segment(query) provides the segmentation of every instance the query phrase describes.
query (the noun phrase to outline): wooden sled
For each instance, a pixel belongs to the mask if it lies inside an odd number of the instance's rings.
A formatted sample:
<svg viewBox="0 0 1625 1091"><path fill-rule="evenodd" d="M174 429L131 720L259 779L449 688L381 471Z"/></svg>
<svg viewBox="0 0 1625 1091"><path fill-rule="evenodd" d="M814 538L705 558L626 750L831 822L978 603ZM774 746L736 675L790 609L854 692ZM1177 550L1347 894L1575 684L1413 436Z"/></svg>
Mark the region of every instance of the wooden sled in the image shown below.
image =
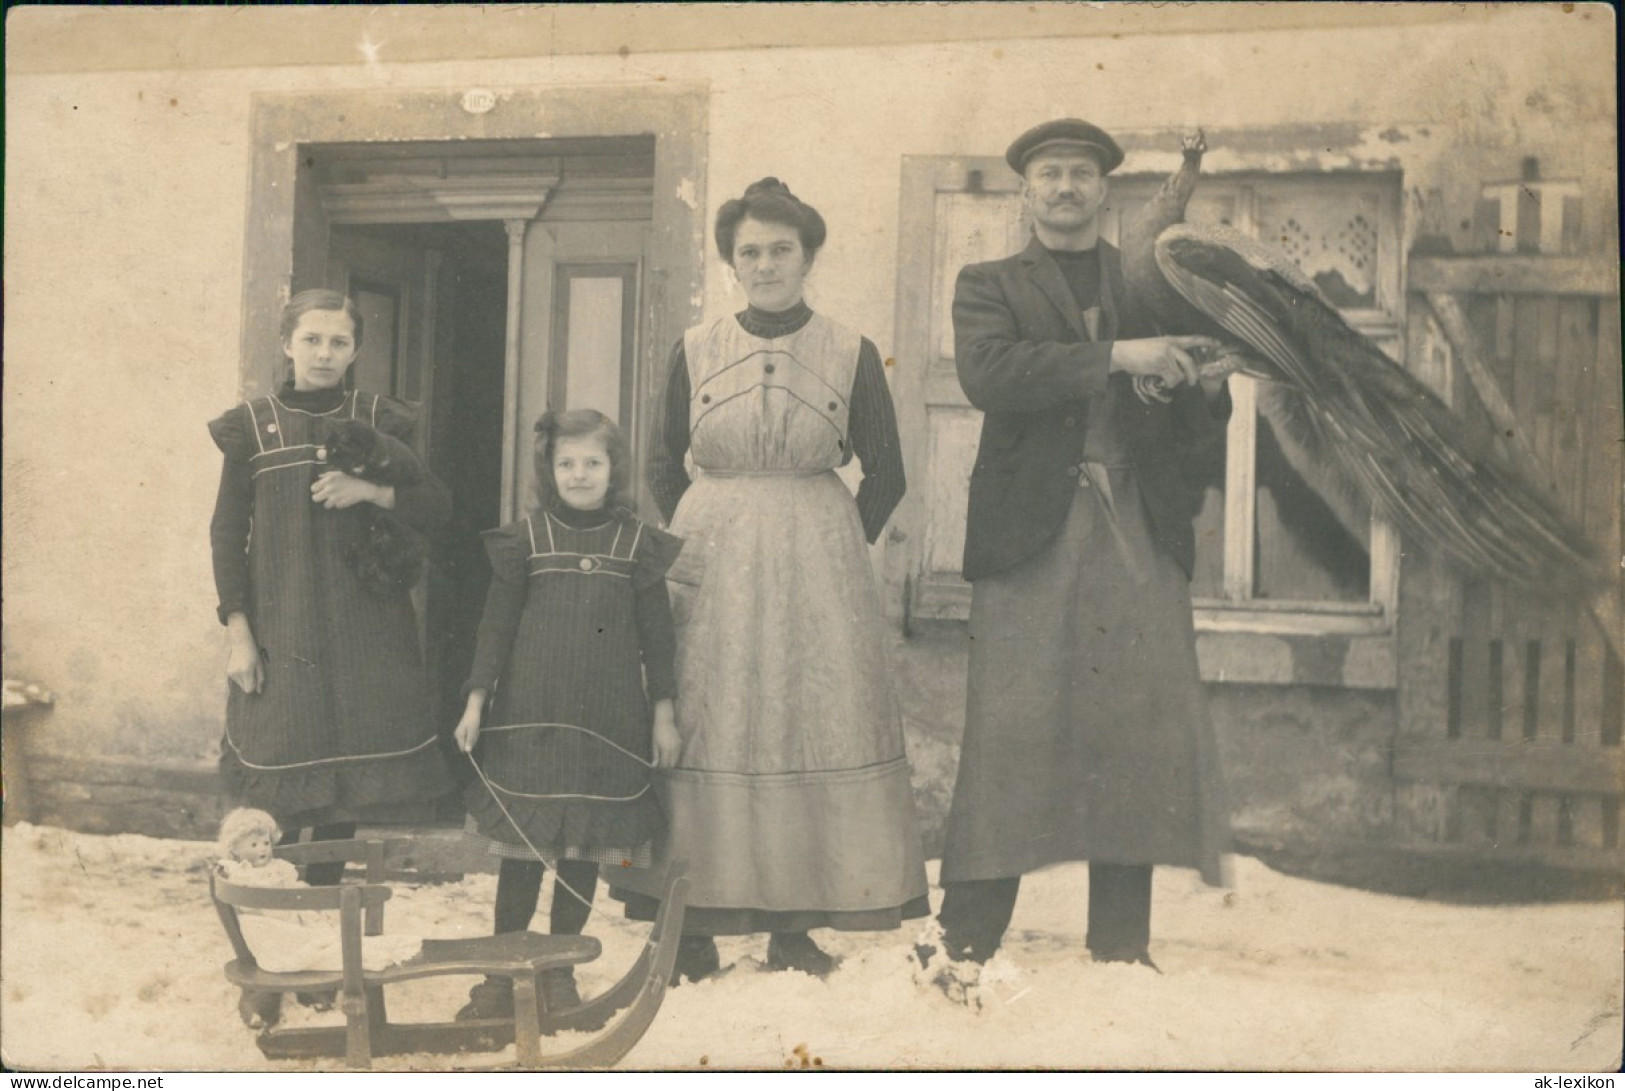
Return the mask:
<svg viewBox="0 0 1625 1091"><path fill-rule="evenodd" d="M343 1056L353 1068L370 1068L373 1057L414 1053L495 1052L515 1043L518 1068L562 1067L597 1068L613 1066L641 1040L660 1007L675 964L689 885L680 862L669 867L664 900L647 942L632 968L608 991L573 1008L546 1011L536 985L541 970L580 965L600 956L600 942L593 937L548 935L526 932L484 937L425 941L419 956L374 972L362 967L362 936L383 933L383 908L393 891L381 883L390 852L412 846L410 840L330 841L280 847L276 854L297 864L344 860L365 864L365 880L330 887L276 888L248 886L211 873L211 896L236 956L223 967L227 979L246 994L336 993L345 1026L293 1028L266 1027L256 1040L267 1059ZM339 918L342 970L276 973L258 967L238 923L238 909L337 911ZM514 1018L408 1024L388 1022L384 986L443 974L505 977L513 984ZM603 1028L578 1048L544 1055L541 1036L588 1025Z"/></svg>

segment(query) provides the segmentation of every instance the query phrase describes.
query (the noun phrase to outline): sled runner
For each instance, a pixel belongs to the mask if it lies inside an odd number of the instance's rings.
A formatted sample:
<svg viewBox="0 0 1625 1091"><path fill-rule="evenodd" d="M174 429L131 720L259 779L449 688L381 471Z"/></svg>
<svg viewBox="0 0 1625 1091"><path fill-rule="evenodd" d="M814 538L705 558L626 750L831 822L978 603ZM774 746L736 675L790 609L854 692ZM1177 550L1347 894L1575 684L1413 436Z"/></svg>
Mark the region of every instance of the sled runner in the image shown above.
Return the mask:
<svg viewBox="0 0 1625 1091"><path fill-rule="evenodd" d="M374 1056L420 1053L494 1052L515 1043L518 1068L559 1067L596 1068L614 1066L641 1039L660 1007L675 963L689 882L677 862L668 869L662 906L643 951L628 972L604 994L567 1009L546 1011L535 982L540 971L584 964L600 956L600 941L591 937L519 933L443 940L425 939L419 955L381 970L365 970L362 964L362 936L383 933L383 908L394 892L383 883L387 855L412 846L410 839L318 842L277 848L277 855L299 865L340 860L364 864L364 880L328 887L277 888L246 885L211 872L211 896L237 958L224 965L225 977L249 998L256 994L335 993L346 1021L343 1026L288 1028L267 1027L258 1034L258 1048L270 1059L343 1056L352 1068L369 1068ZM338 912L343 969L330 971L270 972L257 966L238 921L239 910L328 911ZM384 987L409 980L444 975L482 975L509 979L513 988L513 1018L418 1024L388 1022ZM541 1036L586 1025L605 1028L581 1046L552 1054L543 1053Z"/></svg>

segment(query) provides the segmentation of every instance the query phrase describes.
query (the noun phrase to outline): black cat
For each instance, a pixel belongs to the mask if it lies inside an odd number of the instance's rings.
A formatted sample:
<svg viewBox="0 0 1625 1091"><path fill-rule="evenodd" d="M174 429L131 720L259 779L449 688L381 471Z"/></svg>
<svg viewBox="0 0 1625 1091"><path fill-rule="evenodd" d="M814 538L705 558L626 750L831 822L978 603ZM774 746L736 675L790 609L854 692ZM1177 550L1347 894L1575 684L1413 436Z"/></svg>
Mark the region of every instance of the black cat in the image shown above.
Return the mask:
<svg viewBox="0 0 1625 1091"><path fill-rule="evenodd" d="M427 562L427 545L422 535L392 514L371 504L360 504L337 513L346 520L346 559L364 586L378 594L411 588L422 578ZM330 467L373 483L400 488L421 482L424 472L415 459L394 458L385 435L354 420L335 423L327 441L327 462Z"/></svg>

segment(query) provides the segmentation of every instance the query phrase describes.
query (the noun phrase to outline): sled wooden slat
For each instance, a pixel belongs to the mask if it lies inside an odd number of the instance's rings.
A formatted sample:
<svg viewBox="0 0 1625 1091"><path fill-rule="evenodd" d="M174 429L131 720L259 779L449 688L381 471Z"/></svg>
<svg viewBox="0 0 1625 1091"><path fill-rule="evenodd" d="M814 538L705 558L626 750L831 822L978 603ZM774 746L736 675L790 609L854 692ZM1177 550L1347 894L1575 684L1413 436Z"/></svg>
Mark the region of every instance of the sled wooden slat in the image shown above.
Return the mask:
<svg viewBox="0 0 1625 1091"><path fill-rule="evenodd" d="M257 1043L266 1057L279 1059L343 1056L352 1068L369 1068L374 1057L407 1053L493 1052L514 1044L518 1067L609 1067L621 1059L642 1037L660 1007L675 961L686 903L687 881L680 863L668 870L665 898L645 948L630 970L606 993L573 1008L547 1011L538 994L537 977L542 971L588 963L600 955L600 943L592 937L543 935L529 932L456 939L426 939L414 958L376 971L362 968L363 915L376 910L378 931L382 932L382 911L392 892L387 886L365 882L313 888L259 888L211 874L211 896L236 957L225 965L225 976L245 994L334 993L346 1018L343 1027L263 1029ZM245 940L238 918L239 908L338 912L343 969L284 973L260 969ZM384 987L409 980L448 975L505 977L512 984L515 1011L512 1019L405 1024L388 1021ZM278 849L278 855L305 863L338 860L365 862L369 873L381 873L386 855L382 841L334 841ZM564 1030L606 1028L579 1047L554 1056L543 1053L542 1036Z"/></svg>

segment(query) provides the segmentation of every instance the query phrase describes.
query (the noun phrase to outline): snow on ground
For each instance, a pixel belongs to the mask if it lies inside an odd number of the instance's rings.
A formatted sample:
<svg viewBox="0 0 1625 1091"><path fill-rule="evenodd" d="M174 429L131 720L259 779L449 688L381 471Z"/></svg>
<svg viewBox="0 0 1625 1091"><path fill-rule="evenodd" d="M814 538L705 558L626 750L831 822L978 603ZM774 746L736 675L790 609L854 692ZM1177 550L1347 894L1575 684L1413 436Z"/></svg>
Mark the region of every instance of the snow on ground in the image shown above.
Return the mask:
<svg viewBox="0 0 1625 1091"><path fill-rule="evenodd" d="M626 1068L943 1067L1042 1067L1136 1069L1594 1071L1618 1069L1622 1036L1622 907L1614 902L1484 907L1421 902L1286 877L1249 858L1237 858L1235 890L1204 888L1190 872L1157 872L1153 954L1162 969L1090 963L1082 941L1087 868L1066 865L1027 877L995 981L984 982L982 1011L957 1006L910 972L915 923L896 933L818 935L844 962L828 980L762 970L765 936L722 940L724 976L672 990L649 1033L622 1064ZM5 831L0 923L0 1044L7 1066L34 1069L309 1069L310 1063L266 1062L237 1016L235 993L220 973L231 952L206 894L207 844L19 825ZM473 874L461 882L400 888L389 909L389 930L446 937L487 931L495 877ZM620 921L605 898L589 930L603 939L605 955L580 973L584 994L594 994L621 974L640 950L645 926ZM402 985L390 993L392 1018L449 1019L472 980L444 978ZM459 1059L422 1055L382 1060L380 1068L454 1068ZM289 1005L290 1025L340 1020Z"/></svg>

